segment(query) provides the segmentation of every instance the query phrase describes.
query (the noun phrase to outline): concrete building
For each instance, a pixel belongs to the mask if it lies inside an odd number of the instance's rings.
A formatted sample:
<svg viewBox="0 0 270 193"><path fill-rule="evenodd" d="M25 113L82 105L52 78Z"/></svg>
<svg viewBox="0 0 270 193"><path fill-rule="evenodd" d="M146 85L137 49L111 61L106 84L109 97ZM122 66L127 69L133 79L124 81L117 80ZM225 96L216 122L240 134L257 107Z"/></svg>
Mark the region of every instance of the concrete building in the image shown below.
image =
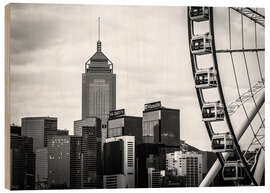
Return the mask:
<svg viewBox="0 0 270 193"><path fill-rule="evenodd" d="M101 120L97 118L92 118L95 119L95 126L87 127L82 126L82 142L81 151L83 158L82 157L83 165L83 175L82 180L83 178L83 182L82 184L83 188L102 188L102 174L103 168L102 170L101 147Z"/></svg>
<svg viewBox="0 0 270 193"><path fill-rule="evenodd" d="M63 188L69 188L70 186L70 136L64 135L50 135L48 141L48 188L58 189L58 188L62 189Z"/></svg>
<svg viewBox="0 0 270 193"><path fill-rule="evenodd" d="M160 188L162 184L162 177L166 176L165 175L165 170L161 170L153 168L148 168L148 188Z"/></svg>
<svg viewBox="0 0 270 193"><path fill-rule="evenodd" d="M33 151L33 139L29 137L20 136L13 134L11 134L10 148L10 156L11 164L10 162L11 180L11 189L16 190L30 189L34 189L35 187L35 155Z"/></svg>
<svg viewBox="0 0 270 193"><path fill-rule="evenodd" d="M48 187L48 149L46 148L41 148L36 150L36 167L35 165L36 171L36 180L35 178L36 184L36 189L47 189Z"/></svg>
<svg viewBox="0 0 270 193"><path fill-rule="evenodd" d="M157 102L145 104L145 107L143 113L143 142L146 143L163 144L166 146L171 146L178 147L180 143L180 110L176 109L172 109L166 108L162 106L160 101Z"/></svg>
<svg viewBox="0 0 270 193"><path fill-rule="evenodd" d="M103 187L106 188L135 188L135 136L121 136L119 137L114 137L105 139L104 150L104 166Z"/></svg>
<svg viewBox="0 0 270 193"><path fill-rule="evenodd" d="M108 138L112 137L125 136L135 136L135 140L136 144L138 144L142 143L142 117L130 116L126 116L125 114L125 110L123 109L119 109L121 110L114 110L110 112L108 123Z"/></svg>
<svg viewBox="0 0 270 193"><path fill-rule="evenodd" d="M107 131L107 122L110 111L116 108L116 76L113 72L113 65L111 61L106 57L102 51L101 42L99 39L97 42L97 50L95 54L85 63L85 73L82 74L82 119L87 119L85 118L94 116L100 118L102 122L102 134L104 140L106 137Z"/></svg>
<svg viewBox="0 0 270 193"><path fill-rule="evenodd" d="M70 136L70 188L75 189L83 188L82 187L82 180L83 174L82 176L83 170L83 157L81 152L82 144L82 137L78 136Z"/></svg>
<svg viewBox="0 0 270 193"><path fill-rule="evenodd" d="M33 149L35 153L36 149L47 147L48 135L54 135L57 129L57 118L53 117L24 117L26 118L22 118L22 136L32 137L33 139Z"/></svg>
<svg viewBox="0 0 270 193"><path fill-rule="evenodd" d="M185 182L185 186L188 187L195 187L199 186L200 182L202 181L203 173L203 161L202 154L201 154L197 152L189 152L177 151L175 152L166 154L166 170L173 170L175 169L177 173L176 175L179 176L184 176Z"/></svg>

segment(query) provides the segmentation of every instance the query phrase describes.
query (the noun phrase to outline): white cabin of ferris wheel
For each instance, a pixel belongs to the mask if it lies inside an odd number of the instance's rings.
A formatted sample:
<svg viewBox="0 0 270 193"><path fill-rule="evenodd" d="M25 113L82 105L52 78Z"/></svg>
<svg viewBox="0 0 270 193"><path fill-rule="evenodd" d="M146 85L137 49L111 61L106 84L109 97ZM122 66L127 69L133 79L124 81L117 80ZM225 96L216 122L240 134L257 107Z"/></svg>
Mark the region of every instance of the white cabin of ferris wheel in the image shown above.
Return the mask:
<svg viewBox="0 0 270 193"><path fill-rule="evenodd" d="M230 133L217 133L219 134L214 134L212 137L211 143L212 151L215 152L230 152L234 150L234 145L232 137Z"/></svg>
<svg viewBox="0 0 270 193"><path fill-rule="evenodd" d="M216 70L212 67L204 69L198 69L195 74L195 87L198 88L210 88L217 87Z"/></svg>
<svg viewBox="0 0 270 193"><path fill-rule="evenodd" d="M224 165L222 172L223 179L226 181L237 181L245 179L245 174L244 167L243 163L239 160L235 161L226 161L226 163Z"/></svg>
<svg viewBox="0 0 270 193"><path fill-rule="evenodd" d="M205 21L209 20L209 7L198 7L194 6L196 7L191 7L189 11L189 16L191 20L198 22Z"/></svg>
<svg viewBox="0 0 270 193"><path fill-rule="evenodd" d="M199 35L194 35L191 40L190 47L191 45L190 51L191 49L192 54L199 55L210 54L212 51L212 47L211 43L212 39L211 35L207 32L207 33Z"/></svg>
<svg viewBox="0 0 270 193"><path fill-rule="evenodd" d="M220 103L222 102L219 101L215 102L207 103L203 104L202 111L202 117L203 121L207 121L211 122L218 121L223 121L224 119L224 106Z"/></svg>

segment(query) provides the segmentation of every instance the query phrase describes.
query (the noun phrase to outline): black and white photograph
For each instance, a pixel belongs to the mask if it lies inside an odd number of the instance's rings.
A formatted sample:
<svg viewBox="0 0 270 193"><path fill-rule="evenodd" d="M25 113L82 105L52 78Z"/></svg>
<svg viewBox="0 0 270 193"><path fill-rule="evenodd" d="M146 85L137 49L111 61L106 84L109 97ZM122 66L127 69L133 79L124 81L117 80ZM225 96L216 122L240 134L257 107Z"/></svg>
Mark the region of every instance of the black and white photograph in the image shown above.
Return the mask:
<svg viewBox="0 0 270 193"><path fill-rule="evenodd" d="M239 7L140 5L20 3L12 3L5 6L6 64L6 188L13 190L78 189L149 188L226 187L241 186L265 186L265 15L265 7Z"/></svg>

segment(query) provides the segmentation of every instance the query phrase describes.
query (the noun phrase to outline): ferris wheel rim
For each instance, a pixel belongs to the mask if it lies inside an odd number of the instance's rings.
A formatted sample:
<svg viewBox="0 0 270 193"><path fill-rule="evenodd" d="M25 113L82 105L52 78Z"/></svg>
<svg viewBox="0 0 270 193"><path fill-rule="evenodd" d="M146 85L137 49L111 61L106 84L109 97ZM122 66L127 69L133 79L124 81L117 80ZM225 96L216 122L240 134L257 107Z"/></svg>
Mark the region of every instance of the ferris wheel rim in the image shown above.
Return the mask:
<svg viewBox="0 0 270 193"><path fill-rule="evenodd" d="M213 17L213 8L209 6L209 32L211 36L211 41L212 51L211 49L212 58L214 65L215 69L217 72L217 88L219 95L220 100L223 104L224 108L225 121L228 128L233 137L233 139L236 149L236 151L238 155L244 166L244 168L249 178L254 185L258 185L256 181L250 171L248 167L248 165L244 157L237 139L235 135L234 129L231 122L230 116L228 113L227 108L227 104L223 93L221 80L220 78L216 53L215 42L214 26ZM188 6L188 35L190 47L191 45L191 39L194 34L193 27L193 22L189 16L189 10L190 8ZM191 47L190 48L190 54L192 69L194 79L195 81L195 73L198 68L196 55L191 52ZM205 102L202 91L201 89L196 88L196 92L199 103L201 110L204 103ZM210 140L212 139L213 131L212 127L211 122L208 122L204 121ZM223 158L222 153L216 153L217 156L222 166L227 161Z"/></svg>

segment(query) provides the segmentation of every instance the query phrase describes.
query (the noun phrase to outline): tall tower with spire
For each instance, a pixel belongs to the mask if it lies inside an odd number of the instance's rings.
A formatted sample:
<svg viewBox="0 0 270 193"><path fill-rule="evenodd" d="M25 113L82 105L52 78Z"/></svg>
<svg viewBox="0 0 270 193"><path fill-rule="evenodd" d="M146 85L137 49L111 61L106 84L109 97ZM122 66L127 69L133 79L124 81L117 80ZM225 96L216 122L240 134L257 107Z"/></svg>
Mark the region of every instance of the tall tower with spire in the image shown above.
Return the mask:
<svg viewBox="0 0 270 193"><path fill-rule="evenodd" d="M116 109L116 76L113 72L113 64L105 55L102 51L102 44L100 40L100 18L98 18L98 34L97 49L95 54L91 58L86 61L85 66L85 71L82 75L82 119L93 116L100 118L102 122L102 138L105 138L107 133L107 124L108 116L110 111Z"/></svg>

